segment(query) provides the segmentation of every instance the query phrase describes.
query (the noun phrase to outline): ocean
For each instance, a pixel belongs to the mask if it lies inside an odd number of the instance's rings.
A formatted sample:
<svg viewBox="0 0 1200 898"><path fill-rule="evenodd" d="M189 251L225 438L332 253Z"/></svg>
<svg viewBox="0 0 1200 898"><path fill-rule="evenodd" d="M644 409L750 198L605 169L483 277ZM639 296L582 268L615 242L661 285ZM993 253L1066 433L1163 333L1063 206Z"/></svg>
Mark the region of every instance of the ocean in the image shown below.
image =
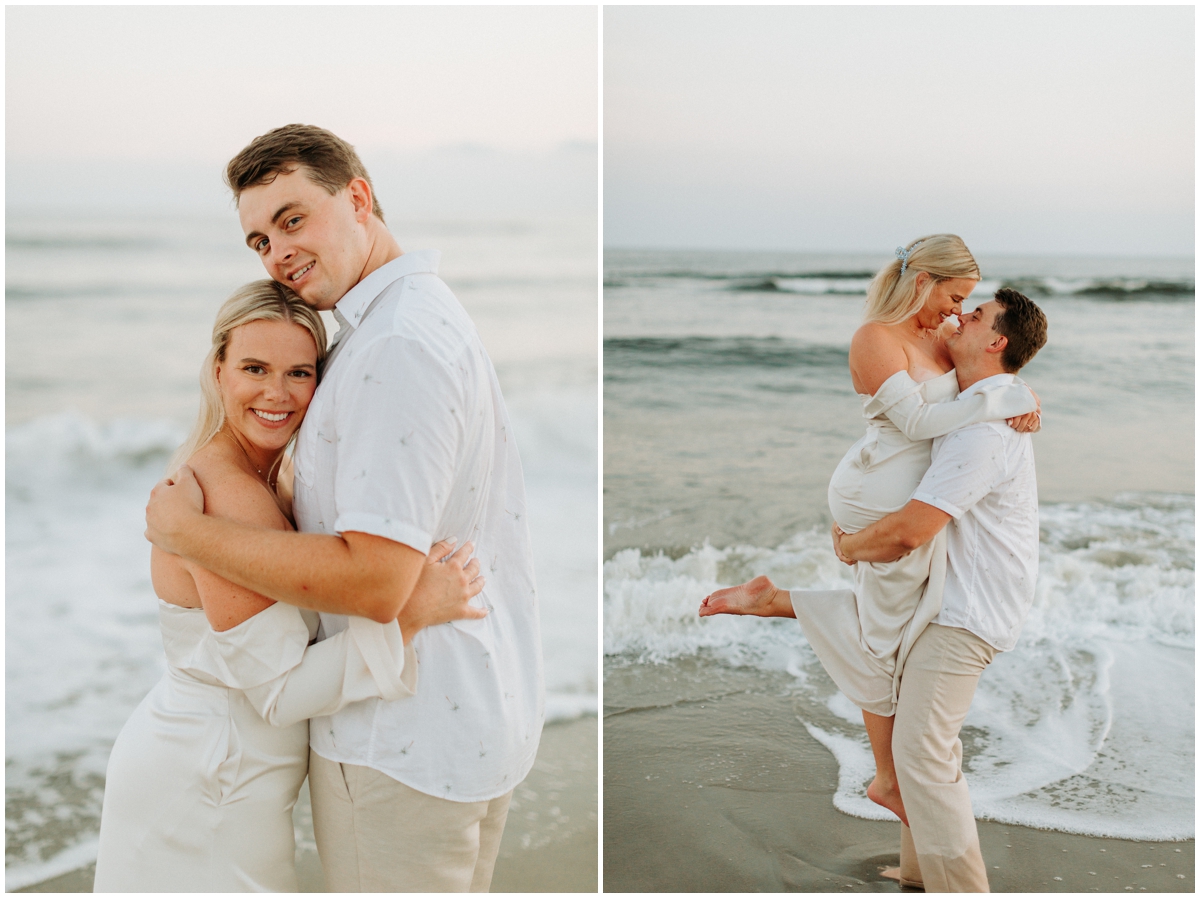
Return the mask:
<svg viewBox="0 0 1200 898"><path fill-rule="evenodd" d="M1100 836L1168 840L1194 837L1194 260L1046 257L979 258L984 277L966 308L1007 284L1024 291L1046 311L1050 342L1021 374L1042 399L1043 431L1034 437L1041 515L1040 569L1035 604L1016 650L1000 655L983 677L964 730L965 759L976 815L1003 822ZM677 662L789 672L797 716L840 763L836 807L857 817L895 819L864 797L873 766L860 714L833 686L793 621L695 616L708 592L766 572L783 588L848 587L848 571L831 552L825 492L833 468L864 428L847 367L850 337L861 321L866 286L887 255L606 251L604 279L604 644L606 670Z"/></svg>
<svg viewBox="0 0 1200 898"><path fill-rule="evenodd" d="M142 518L147 495L196 416L199 373L216 310L235 287L265 274L241 241L236 214L215 218L9 214L6 223L6 886L17 889L94 861L108 751L124 721L165 670ZM392 223L403 248L441 250L440 273L472 315L499 375L523 460L541 608L549 722L597 712L597 393L596 224L587 219L490 223L457 221Z"/></svg>

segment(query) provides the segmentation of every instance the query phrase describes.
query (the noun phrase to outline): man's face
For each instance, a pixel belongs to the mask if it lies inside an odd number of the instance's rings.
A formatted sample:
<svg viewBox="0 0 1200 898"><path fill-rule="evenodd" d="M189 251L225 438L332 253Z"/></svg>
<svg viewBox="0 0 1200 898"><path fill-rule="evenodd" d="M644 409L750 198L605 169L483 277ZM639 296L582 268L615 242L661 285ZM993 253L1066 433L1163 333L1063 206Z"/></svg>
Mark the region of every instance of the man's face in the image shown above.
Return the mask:
<svg viewBox="0 0 1200 898"><path fill-rule="evenodd" d="M1004 310L994 299L981 304L972 312L959 314L959 328L947 337L946 344L952 359L958 365L960 359L978 359L1001 340L1006 342L1005 338L993 329L996 316ZM1000 344L1001 350L1004 344Z"/></svg>
<svg viewBox="0 0 1200 898"><path fill-rule="evenodd" d="M239 216L248 246L258 254L268 274L275 280L292 288L311 306L320 310L330 309L359 281L369 253L363 216L348 188L333 195L309 178L304 168L300 167L291 172L279 174L272 182L248 188L239 196Z"/></svg>

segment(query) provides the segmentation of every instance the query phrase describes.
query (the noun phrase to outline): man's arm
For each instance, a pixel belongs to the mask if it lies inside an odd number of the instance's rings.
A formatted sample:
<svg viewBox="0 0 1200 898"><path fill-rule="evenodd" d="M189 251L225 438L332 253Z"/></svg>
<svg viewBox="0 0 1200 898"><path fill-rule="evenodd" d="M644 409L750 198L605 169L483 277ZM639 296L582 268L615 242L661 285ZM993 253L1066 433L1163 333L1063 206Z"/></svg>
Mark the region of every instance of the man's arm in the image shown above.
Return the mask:
<svg viewBox="0 0 1200 898"><path fill-rule="evenodd" d="M839 558L847 563L860 561L885 563L895 561L934 538L951 519L951 515L933 506L914 499L909 501L901 510L888 515L856 533L846 534L834 526L834 546Z"/></svg>
<svg viewBox="0 0 1200 898"><path fill-rule="evenodd" d="M203 494L191 470L186 466L154 488L147 509L147 538L162 550L179 555L236 584L273 599L303 608L331 613L357 615L384 623L396 618L410 598L425 562L425 555L401 543L367 533L347 532L342 536L269 530L203 514Z"/></svg>

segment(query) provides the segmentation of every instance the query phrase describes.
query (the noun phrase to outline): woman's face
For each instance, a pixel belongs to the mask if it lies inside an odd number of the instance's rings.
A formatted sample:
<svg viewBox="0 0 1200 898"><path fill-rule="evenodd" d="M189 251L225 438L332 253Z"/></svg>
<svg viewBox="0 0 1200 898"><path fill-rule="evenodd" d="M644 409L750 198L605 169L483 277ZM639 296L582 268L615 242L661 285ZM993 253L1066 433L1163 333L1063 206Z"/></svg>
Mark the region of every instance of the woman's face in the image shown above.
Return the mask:
<svg viewBox="0 0 1200 898"><path fill-rule="evenodd" d="M281 451L299 426L316 388L317 349L309 331L294 322L258 320L233 329L226 348L225 361L218 363L216 374L228 425L244 438L247 443L266 451Z"/></svg>
<svg viewBox="0 0 1200 898"><path fill-rule="evenodd" d="M961 312L963 303L970 295L979 281L969 278L951 278L936 282L925 303L917 313L918 325L923 328L929 329L938 328L949 316L958 316ZM922 289L930 277L926 272L918 272L918 290Z"/></svg>

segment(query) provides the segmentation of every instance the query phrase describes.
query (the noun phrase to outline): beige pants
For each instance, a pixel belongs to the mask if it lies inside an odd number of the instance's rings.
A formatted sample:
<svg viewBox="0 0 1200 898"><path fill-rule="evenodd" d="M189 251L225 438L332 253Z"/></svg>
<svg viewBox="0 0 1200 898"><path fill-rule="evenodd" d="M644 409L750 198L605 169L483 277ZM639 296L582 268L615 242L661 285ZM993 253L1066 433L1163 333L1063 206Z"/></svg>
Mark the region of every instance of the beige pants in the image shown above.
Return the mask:
<svg viewBox="0 0 1200 898"><path fill-rule="evenodd" d="M892 744L898 782L911 829L902 828L901 877L914 885L922 883L928 892L988 892L989 888L966 781L961 770L962 744L958 736L974 695L978 679L995 654L995 649L967 630L930 624L916 641L908 657L901 680Z"/></svg>
<svg viewBox="0 0 1200 898"><path fill-rule="evenodd" d="M315 836L329 892L488 892L512 793L488 801L457 802L426 795L368 767L332 762L310 751L309 777Z"/></svg>

